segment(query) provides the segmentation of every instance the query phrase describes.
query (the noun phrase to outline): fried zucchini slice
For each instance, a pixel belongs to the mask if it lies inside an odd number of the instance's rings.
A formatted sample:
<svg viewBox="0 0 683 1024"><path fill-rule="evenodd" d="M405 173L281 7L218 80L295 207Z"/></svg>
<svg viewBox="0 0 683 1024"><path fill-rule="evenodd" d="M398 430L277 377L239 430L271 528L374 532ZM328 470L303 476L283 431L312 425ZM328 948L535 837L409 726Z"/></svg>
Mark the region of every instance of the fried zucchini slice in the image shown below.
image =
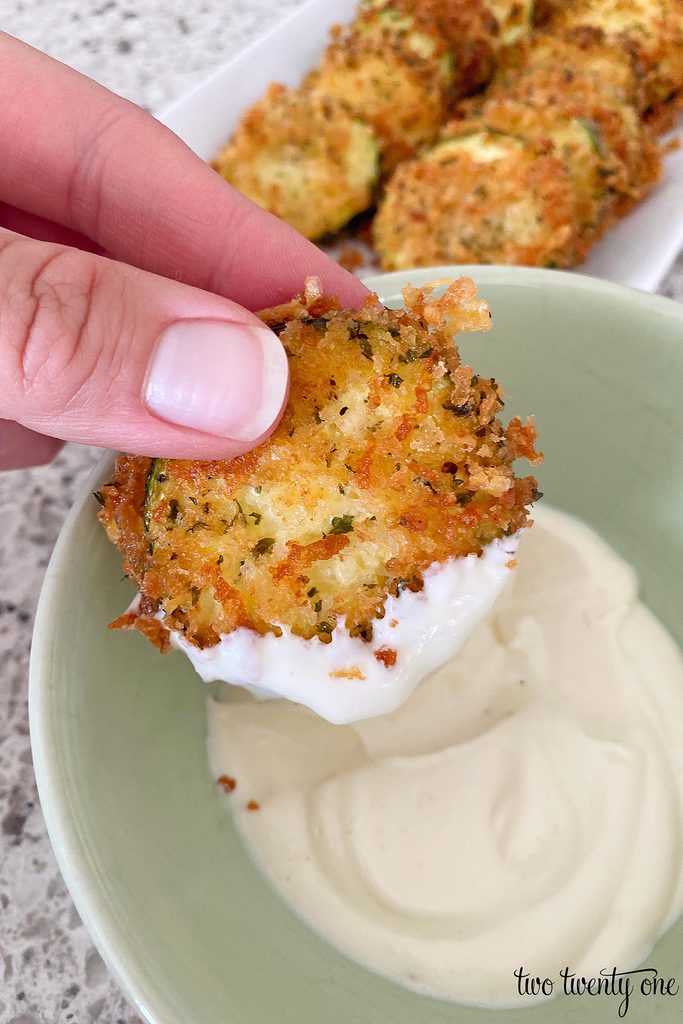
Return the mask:
<svg viewBox="0 0 683 1024"><path fill-rule="evenodd" d="M486 92L459 105L458 116L443 129L441 141L421 158L399 169L387 185L374 225L374 241L386 270L450 262L514 263L566 267L582 262L592 243L620 216L647 193L661 173L661 152L650 127L642 123L635 109L627 103L622 87L629 89L626 77L605 81L593 67L568 68L564 63L548 64L545 59L557 51L551 46L538 61L501 72Z"/></svg>
<svg viewBox="0 0 683 1024"><path fill-rule="evenodd" d="M453 55L432 2L384 2L378 1L363 4L356 19L347 27L337 26L318 68L308 76L306 83L309 88L343 103L356 116L372 126L380 142L383 173L388 173L401 161L413 155L419 147L434 140L445 117L454 79Z"/></svg>
<svg viewBox="0 0 683 1024"><path fill-rule="evenodd" d="M374 242L384 268L389 270L449 263L502 263L547 266L570 266L582 259L589 242L581 235L577 191L566 163L551 146L548 153L512 133L484 129L466 134L458 124L458 135L441 141L423 157L400 166L388 184L373 225Z"/></svg>
<svg viewBox="0 0 683 1024"><path fill-rule="evenodd" d="M605 40L634 55L637 61L643 87L645 113L660 129L672 124L683 103L683 0L568 0L554 9L549 26L552 31L590 29L599 31Z"/></svg>
<svg viewBox="0 0 683 1024"><path fill-rule="evenodd" d="M379 147L373 129L359 120L336 100L306 91L273 84L264 97L246 112L228 145L218 154L213 165L225 179L265 209L289 223L311 240L336 231L371 204L379 170Z"/></svg>
<svg viewBox="0 0 683 1024"><path fill-rule="evenodd" d="M430 0L365 0L359 7L358 15L350 27L349 32L373 41L388 44L407 61L430 61L446 89L452 84L454 71L452 55L446 44L445 24L441 5Z"/></svg>
<svg viewBox="0 0 683 1024"><path fill-rule="evenodd" d="M545 69L562 75L565 83L565 96L570 93L572 84L577 76L591 76L596 88L618 101L642 110L645 104L638 63L632 50L607 39L601 30L587 27L556 33L536 32L525 37L501 55L491 89L508 90L521 69Z"/></svg>
<svg viewBox="0 0 683 1024"><path fill-rule="evenodd" d="M467 123L507 132L541 146L547 142L566 164L576 188L581 231L593 230L600 234L614 219L643 197L659 176L661 169L661 152L650 127L642 123L636 111L627 101L620 87L593 69L571 68L561 64L532 63L498 78L479 102L463 108L462 115ZM455 130L450 127L445 130L448 135Z"/></svg>
<svg viewBox="0 0 683 1024"><path fill-rule="evenodd" d="M337 28L317 70L307 80L309 87L344 102L353 113L374 127L382 147L382 167L385 175L424 146L434 141L454 97L467 95L483 86L493 75L498 53L532 31L533 0L459 0L446 4L438 0L367 0L350 26Z"/></svg>
<svg viewBox="0 0 683 1024"><path fill-rule="evenodd" d="M256 450L226 463L155 460L125 454L118 459L113 479L103 487L101 518L111 539L125 555L126 570L143 594L138 618L149 624L161 612L164 624L198 647L212 646L223 636L243 626L262 634L289 629L293 634L327 643L340 622L354 636L370 641L375 618L382 617L386 595L421 589L423 573L435 563L481 551L492 539L515 532L528 522L527 508L537 494L533 477L516 478L511 467L517 457L539 460L534 450L535 428L515 417L505 429L498 417L503 404L499 385L462 364L452 336L457 332L489 328L490 314L471 281L459 279L437 300L428 288L405 290L406 309L385 310L372 297L361 308L343 312L310 281L304 293L286 305L260 314L282 339L290 360L291 388L289 405L274 435Z"/></svg>
<svg viewBox="0 0 683 1024"><path fill-rule="evenodd" d="M443 6L450 15L449 33L456 66L457 97L470 95L485 86L492 77L502 54L508 48L519 42L532 32L534 5L533 0L456 0Z"/></svg>

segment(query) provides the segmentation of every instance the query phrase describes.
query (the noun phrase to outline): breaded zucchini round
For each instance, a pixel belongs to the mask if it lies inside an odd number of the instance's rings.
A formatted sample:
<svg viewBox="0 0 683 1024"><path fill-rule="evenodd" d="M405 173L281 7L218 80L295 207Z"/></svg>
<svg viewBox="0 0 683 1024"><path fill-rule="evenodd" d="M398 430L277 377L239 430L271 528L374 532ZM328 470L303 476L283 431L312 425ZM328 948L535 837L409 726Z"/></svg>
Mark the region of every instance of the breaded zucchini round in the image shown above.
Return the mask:
<svg viewBox="0 0 683 1024"><path fill-rule="evenodd" d="M446 114L449 94L454 79L453 60L447 41L433 12L434 3L383 2L364 3L355 21L345 28L337 27L318 67L306 80L307 87L343 103L355 115L373 127L380 141L383 171L387 173L401 161L413 155L420 146L433 141Z"/></svg>
<svg viewBox="0 0 683 1024"><path fill-rule="evenodd" d="M617 84L605 81L594 70L570 69L561 63L551 67L544 60L500 74L485 94L461 105L458 117L443 129L441 142L430 152L398 170L387 186L374 225L375 244L385 269L395 269L446 262L522 263L559 267L576 265L585 257L591 244L621 215L643 196L660 175L661 155L650 128L642 123Z"/></svg>
<svg viewBox="0 0 683 1024"><path fill-rule="evenodd" d="M555 34L536 32L522 39L502 55L491 87L507 91L521 69L539 68L550 69L564 77L568 93L570 84L577 75L590 75L604 92L611 92L614 98L641 110L644 105L642 85L638 71L638 64L632 51L607 39L601 30L585 27L578 30Z"/></svg>
<svg viewBox="0 0 683 1024"><path fill-rule="evenodd" d="M307 80L310 87L345 103L355 114L373 126L381 142L383 170L386 174L435 139L453 96L465 96L483 86L493 74L498 52L532 30L533 0L461 0L446 4L439 0L366 0L352 24L338 29L317 70Z"/></svg>
<svg viewBox="0 0 683 1024"><path fill-rule="evenodd" d="M551 30L588 28L601 31L605 39L634 54L638 62L643 85L646 112L661 127L672 122L683 101L683 0L568 0L555 9L550 22Z"/></svg>
<svg viewBox="0 0 683 1024"><path fill-rule="evenodd" d="M536 146L512 134L485 129L465 134L458 123L454 138L445 138L422 157L399 167L389 182L373 224L374 242L384 268L389 270L449 263L502 263L541 266L571 266L583 258L589 241L581 234L578 193L565 159L551 145Z"/></svg>
<svg viewBox="0 0 683 1024"><path fill-rule="evenodd" d="M337 101L305 90L272 85L264 98L247 110L227 147L219 153L213 165L223 177L256 203L289 223L311 240L337 230L371 204L379 169L379 147L373 129L359 120Z"/></svg>
<svg viewBox="0 0 683 1024"><path fill-rule="evenodd" d="M430 61L445 88L451 87L454 72L452 55L448 47L444 7L440 0L366 0L359 4L357 17L348 28L349 34L388 44L406 61ZM339 37L345 34L336 28L333 33Z"/></svg>
<svg viewBox="0 0 683 1024"><path fill-rule="evenodd" d="M487 102L480 116L456 126L458 132L468 134L474 130L497 133L503 132L527 143L535 144L538 152L547 152L563 162L574 188L577 233L588 242L593 241L606 221L608 211L612 206L609 182L613 181L618 168L617 161L610 160L602 145L595 122L587 118L560 116L556 111L546 108L536 109L513 99Z"/></svg>
<svg viewBox="0 0 683 1024"><path fill-rule="evenodd" d="M443 6L444 15L449 17L448 31L456 67L456 96L466 96L485 86L491 79L501 55L506 49L517 43L533 30L534 0L453 0Z"/></svg>
<svg viewBox="0 0 683 1024"><path fill-rule="evenodd" d="M659 175L661 162L660 151L649 126L643 124L617 84L598 71L532 62L527 66L496 81L478 106L473 107L476 122L494 130L509 132L528 141L540 143L547 139L566 163L577 189L581 229L601 231L616 215L620 215L643 196Z"/></svg>
<svg viewBox="0 0 683 1024"><path fill-rule="evenodd" d="M255 451L228 462L188 462L121 456L112 480L101 489L101 518L111 539L125 555L126 570L143 594L139 616L123 617L118 625L133 625L158 638L160 612L165 625L199 648L214 646L221 637L243 627L263 635L285 629L298 636L328 642L338 624L368 643L388 596L422 588L423 573L435 563L481 551L492 540L515 532L527 523L527 507L537 495L534 478L515 478L511 466L518 456L537 461L534 426L514 418L506 429L497 418L503 404L498 383L462 365L452 337L457 332L488 328L491 315L468 279L453 282L441 299L433 299L430 288L405 290L406 309L393 311L379 306L373 297L361 308L344 312L309 281L304 295L261 316L280 336L290 359L291 393L285 416L273 436Z"/></svg>

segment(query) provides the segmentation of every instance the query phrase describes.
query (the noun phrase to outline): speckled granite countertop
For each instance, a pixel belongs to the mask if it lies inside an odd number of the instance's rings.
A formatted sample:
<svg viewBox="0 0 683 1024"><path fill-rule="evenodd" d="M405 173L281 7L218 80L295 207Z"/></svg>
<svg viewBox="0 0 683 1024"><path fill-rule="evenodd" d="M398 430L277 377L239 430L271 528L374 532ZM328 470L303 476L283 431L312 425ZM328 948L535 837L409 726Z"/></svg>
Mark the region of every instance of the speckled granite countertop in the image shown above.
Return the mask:
<svg viewBox="0 0 683 1024"><path fill-rule="evenodd" d="M57 534L82 478L98 455L92 450L70 446L51 467L4 475L0 484L0 1024L89 1024L138 1024L139 1019L124 1000L82 926L57 869L37 801L30 754L27 714L27 669L32 624L42 578ZM299 2L296 0L139 0L0 0L0 28L19 36L152 110L184 91L205 72L250 41ZM683 302L683 257L665 283L662 292Z"/></svg>

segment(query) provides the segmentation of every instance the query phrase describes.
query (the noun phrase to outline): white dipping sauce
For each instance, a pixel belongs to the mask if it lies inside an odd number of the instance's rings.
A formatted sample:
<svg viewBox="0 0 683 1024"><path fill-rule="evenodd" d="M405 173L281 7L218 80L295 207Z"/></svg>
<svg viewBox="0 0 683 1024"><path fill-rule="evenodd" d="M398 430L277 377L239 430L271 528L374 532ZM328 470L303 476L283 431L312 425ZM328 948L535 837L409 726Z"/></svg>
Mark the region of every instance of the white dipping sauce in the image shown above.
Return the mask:
<svg viewBox="0 0 683 1024"><path fill-rule="evenodd" d="M383 619L374 620L372 641L368 643L350 634L344 622L335 627L329 644L316 639L305 639L280 626L283 635L261 634L243 627L221 637L219 643L201 650L188 642L180 633L170 631L171 644L185 653L204 682L218 680L246 687L259 699L283 697L305 705L330 722L341 724L388 713L401 705L420 682L453 657L493 605L508 578L519 541L519 533L487 544L480 556L472 555L432 565L424 574L424 588L416 594L408 590L386 600ZM386 665L377 655L389 650L396 662Z"/></svg>
<svg viewBox="0 0 683 1024"><path fill-rule="evenodd" d="M227 798L247 847L278 890L307 922L352 958L406 986L454 1000L494 1006L520 1003L514 971L522 966L533 975L556 978L565 966L587 976L637 965L679 913L683 903L683 658L671 638L637 599L635 573L588 528L564 515L541 507L520 545L520 564L503 596L453 661L420 686L402 708L389 715L346 726L331 726L307 709L284 701L259 702L235 690L227 703L209 702L209 759L212 775L236 778L236 790Z"/></svg>

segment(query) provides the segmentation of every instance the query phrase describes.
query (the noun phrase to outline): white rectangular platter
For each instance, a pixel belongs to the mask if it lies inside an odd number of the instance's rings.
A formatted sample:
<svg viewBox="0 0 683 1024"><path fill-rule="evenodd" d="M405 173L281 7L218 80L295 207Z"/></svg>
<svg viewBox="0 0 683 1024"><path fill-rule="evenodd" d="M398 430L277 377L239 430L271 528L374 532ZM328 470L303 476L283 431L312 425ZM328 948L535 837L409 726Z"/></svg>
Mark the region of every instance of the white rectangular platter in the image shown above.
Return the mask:
<svg viewBox="0 0 683 1024"><path fill-rule="evenodd" d="M231 134L243 110L261 96L272 81L296 85L306 72L316 65L325 45L329 28L334 24L350 21L356 8L357 0L307 0L302 6L234 58L222 65L187 93L158 114L159 119L178 135L203 159L211 159ZM644 202L612 229L593 249L578 271L648 291L655 291L683 247L683 151L683 147L666 156L663 178ZM682 126L675 134L683 141Z"/></svg>

